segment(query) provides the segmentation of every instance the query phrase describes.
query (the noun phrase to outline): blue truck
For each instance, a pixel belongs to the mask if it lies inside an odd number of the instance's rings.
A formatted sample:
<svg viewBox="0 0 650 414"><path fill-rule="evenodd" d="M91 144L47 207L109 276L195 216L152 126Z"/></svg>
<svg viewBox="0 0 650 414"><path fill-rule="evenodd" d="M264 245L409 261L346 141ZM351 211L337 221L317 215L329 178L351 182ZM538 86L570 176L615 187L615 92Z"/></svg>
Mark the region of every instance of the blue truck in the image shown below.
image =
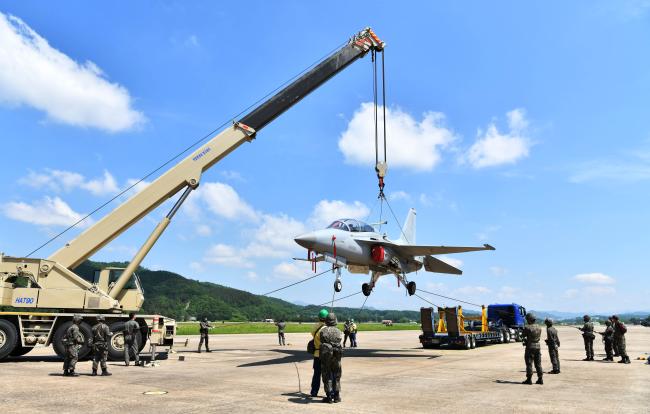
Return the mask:
<svg viewBox="0 0 650 414"><path fill-rule="evenodd" d="M521 334L524 324L525 308L516 304L494 304L487 307L483 306L479 315L464 315L462 307L453 307L439 308L437 322L435 317L433 308L421 308L421 325L423 333L419 338L423 348L434 348L442 346L471 349L480 344L497 343L507 343L512 340L521 341Z"/></svg>

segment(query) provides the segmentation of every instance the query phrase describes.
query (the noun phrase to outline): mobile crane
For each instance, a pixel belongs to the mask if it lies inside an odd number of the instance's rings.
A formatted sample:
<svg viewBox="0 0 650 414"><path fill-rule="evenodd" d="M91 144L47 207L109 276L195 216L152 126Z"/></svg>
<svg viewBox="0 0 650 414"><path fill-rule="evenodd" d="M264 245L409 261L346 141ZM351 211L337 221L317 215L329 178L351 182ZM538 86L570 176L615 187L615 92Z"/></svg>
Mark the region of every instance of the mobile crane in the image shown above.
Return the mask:
<svg viewBox="0 0 650 414"><path fill-rule="evenodd" d="M24 355L38 345L52 345L58 355L63 357L64 349L61 340L75 313L80 313L85 318L79 329L86 339L91 335L90 328L98 314L104 314L113 334L109 344L109 358L120 359L123 352L122 324L127 320L126 312L139 312L144 301L144 294L135 271L169 224L171 220L190 193L198 187L203 173L245 142L251 142L262 128L349 65L369 53L382 52L385 45L369 27L351 37L345 45L227 128L210 139L188 156L46 259L0 256L0 306L17 308L18 311L0 312L0 360L10 356ZM110 267L96 272L90 281L73 272L78 266L161 204L181 191L182 193L169 212L155 228L125 269ZM142 328L137 341L142 349L148 338L151 344L168 348L172 346L176 330L175 320L159 315L138 315L137 320ZM79 351L80 359L89 354L90 348L85 344Z"/></svg>

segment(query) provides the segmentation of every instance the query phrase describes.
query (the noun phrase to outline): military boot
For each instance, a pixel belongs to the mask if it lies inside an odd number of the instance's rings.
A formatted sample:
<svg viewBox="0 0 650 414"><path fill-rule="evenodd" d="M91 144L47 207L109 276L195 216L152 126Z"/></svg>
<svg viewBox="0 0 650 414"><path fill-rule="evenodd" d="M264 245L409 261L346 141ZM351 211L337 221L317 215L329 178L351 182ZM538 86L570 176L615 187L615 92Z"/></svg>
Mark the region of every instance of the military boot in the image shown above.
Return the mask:
<svg viewBox="0 0 650 414"><path fill-rule="evenodd" d="M80 375L78 374L73 370L70 370L68 376L74 377L78 377Z"/></svg>
<svg viewBox="0 0 650 414"><path fill-rule="evenodd" d="M97 371L98 370L94 369L93 368L91 376L97 376Z"/></svg>
<svg viewBox="0 0 650 414"><path fill-rule="evenodd" d="M106 370L103 370L101 375L104 376L111 376L112 374Z"/></svg>
<svg viewBox="0 0 650 414"><path fill-rule="evenodd" d="M65 371L64 369L63 376L69 376L69 372L67 369Z"/></svg>
<svg viewBox="0 0 650 414"><path fill-rule="evenodd" d="M531 385L532 385L532 382L531 377L527 377L527 379L526 380L522 382L522 384Z"/></svg>
<svg viewBox="0 0 650 414"><path fill-rule="evenodd" d="M541 376L539 377L538 378L535 384L542 385L543 385L543 380Z"/></svg>
<svg viewBox="0 0 650 414"><path fill-rule="evenodd" d="M631 362L629 356L626 356L625 359L625 364L630 364Z"/></svg>
<svg viewBox="0 0 650 414"><path fill-rule="evenodd" d="M200 348L198 349L198 353L201 353L202 352Z"/></svg>

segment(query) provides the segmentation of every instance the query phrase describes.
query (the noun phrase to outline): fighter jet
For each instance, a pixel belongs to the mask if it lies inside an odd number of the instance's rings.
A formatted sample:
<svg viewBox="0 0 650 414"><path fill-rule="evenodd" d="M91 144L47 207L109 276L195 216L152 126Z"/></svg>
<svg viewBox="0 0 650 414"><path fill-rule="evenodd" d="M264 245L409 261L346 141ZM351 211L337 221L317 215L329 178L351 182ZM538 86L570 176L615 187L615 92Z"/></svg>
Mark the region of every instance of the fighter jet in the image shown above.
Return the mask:
<svg viewBox="0 0 650 414"><path fill-rule="evenodd" d="M416 209L410 209L398 240L390 240L385 234L381 234L372 226L355 219L344 219L336 220L326 228L298 236L294 239L296 243L308 250L308 259L293 258L296 260L310 261L314 271L317 262L331 263L336 274L334 288L337 293L342 290L341 269L346 268L350 273L371 275L370 282L362 284L362 291L365 296L369 296L381 276L392 274L397 278L398 282L404 285L409 295L416 294L416 283L407 279L407 274L418 271L423 267L428 272L462 275L462 271L432 256L437 255L496 249L486 243L481 247L425 246L415 244L416 228Z"/></svg>

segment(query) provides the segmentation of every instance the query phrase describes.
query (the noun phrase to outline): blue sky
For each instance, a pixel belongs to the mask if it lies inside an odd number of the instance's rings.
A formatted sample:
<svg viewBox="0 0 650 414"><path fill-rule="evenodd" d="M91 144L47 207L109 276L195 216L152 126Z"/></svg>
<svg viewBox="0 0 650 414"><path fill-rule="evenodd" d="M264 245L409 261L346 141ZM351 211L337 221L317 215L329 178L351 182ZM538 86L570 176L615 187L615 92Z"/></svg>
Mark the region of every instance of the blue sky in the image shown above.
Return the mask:
<svg viewBox="0 0 650 414"><path fill-rule="evenodd" d="M648 182L650 178L650 59L648 52L650 1L596 2L376 2L362 9L337 1L322 5L299 2L142 2L99 5L70 1L60 4L0 1L0 137L4 162L0 179L0 250L11 256L24 255L149 171L345 41L358 30L371 25L386 44L389 163L386 191L400 222L410 206L418 209L418 242L424 244L493 244L497 250L445 258L464 269L461 277L421 273L411 276L423 289L480 303L518 302L535 309L571 311L619 311L648 309ZM291 257L307 255L291 239L299 232L315 228L337 215L368 216L376 201L369 105L372 98L370 58L354 64L261 131L254 143L244 145L203 175L202 184L144 262L146 267L172 270L189 277L262 293L309 275L309 269L292 262ZM98 260L128 260L170 206L165 204L93 257ZM394 278L385 278L366 304L378 308L418 309L424 303L397 289ZM319 304L331 298L332 278L325 276L276 295L288 300ZM344 274L344 293L354 293L367 278ZM37 254L45 258L79 232L75 229ZM341 304L358 307L363 299L357 295ZM398 237L396 222L389 217L388 233ZM437 305L453 302L428 296ZM368 221L378 220L376 208Z"/></svg>

